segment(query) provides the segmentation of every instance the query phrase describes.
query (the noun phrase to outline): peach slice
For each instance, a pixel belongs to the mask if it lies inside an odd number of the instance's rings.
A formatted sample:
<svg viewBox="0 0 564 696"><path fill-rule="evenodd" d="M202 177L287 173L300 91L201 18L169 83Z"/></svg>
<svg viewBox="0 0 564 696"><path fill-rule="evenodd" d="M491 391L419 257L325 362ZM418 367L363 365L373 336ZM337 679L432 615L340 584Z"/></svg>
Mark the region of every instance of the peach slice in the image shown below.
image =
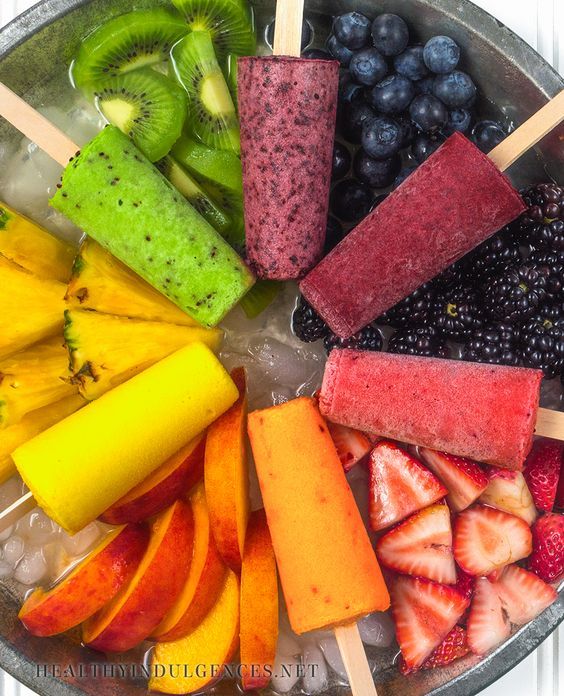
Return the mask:
<svg viewBox="0 0 564 696"><path fill-rule="evenodd" d="M216 602L224 583L227 569L217 549L211 529L203 482L195 487L190 497L190 502L194 519L194 550L188 578L178 599L153 633L152 637L161 642L174 641L187 635L200 624Z"/></svg>
<svg viewBox="0 0 564 696"><path fill-rule="evenodd" d="M147 547L149 536L148 528L144 525L131 525L113 531L101 541L97 548L67 575L48 591L38 588L26 600L19 613L19 617L29 631L36 636L51 636L68 630L76 626L98 611L117 594L122 587L129 581L139 564Z"/></svg>
<svg viewBox="0 0 564 696"><path fill-rule="evenodd" d="M278 634L278 589L276 563L265 512L262 508L251 513L247 530L241 577L240 634L240 648L242 671L242 686L245 691L265 688L270 681L276 653Z"/></svg>
<svg viewBox="0 0 564 696"><path fill-rule="evenodd" d="M228 566L236 572L240 572L249 512L249 482L246 443L247 400L246 393L246 378L244 368L237 368L230 374L239 391L239 399L232 407L209 427L206 444L204 474L206 494L212 529L219 552Z"/></svg>
<svg viewBox="0 0 564 696"><path fill-rule="evenodd" d="M157 517L152 524L151 534L147 550L129 584L109 603L99 612L84 623L82 635L84 643L95 649L106 652L121 652L131 649L149 636L176 600L186 580L192 556L193 536L193 520L191 508L186 502L179 500Z"/></svg>
<svg viewBox="0 0 564 696"><path fill-rule="evenodd" d="M159 468L102 514L99 519L109 524L120 524L136 522L146 519L158 513L186 494L203 476L205 445L205 434L201 434L191 441L171 457Z"/></svg>
<svg viewBox="0 0 564 696"><path fill-rule="evenodd" d="M189 635L175 642L157 643L152 657L149 690L169 694L187 694L199 692L222 677L224 665L228 664L236 652L239 642L239 611L240 593L238 576L233 572L228 571L221 593L215 605L200 625Z"/></svg>

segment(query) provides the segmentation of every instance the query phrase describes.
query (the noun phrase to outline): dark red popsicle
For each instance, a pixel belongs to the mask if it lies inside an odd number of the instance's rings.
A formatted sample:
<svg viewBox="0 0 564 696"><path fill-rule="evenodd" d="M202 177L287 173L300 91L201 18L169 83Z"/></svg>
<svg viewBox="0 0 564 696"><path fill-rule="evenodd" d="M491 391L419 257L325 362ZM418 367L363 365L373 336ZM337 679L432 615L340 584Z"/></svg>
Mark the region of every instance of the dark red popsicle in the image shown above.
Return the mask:
<svg viewBox="0 0 564 696"><path fill-rule="evenodd" d="M259 277L280 280L301 278L320 260L324 244L327 219L338 88L338 63L334 61L312 60L280 56L240 58L238 62L238 92L241 138L247 255L251 267Z"/></svg>
<svg viewBox="0 0 564 696"><path fill-rule="evenodd" d="M344 338L351 336L518 216L524 209L524 203L519 195L490 159L461 134L454 134L441 147L373 211L327 256L300 283L302 293L335 333Z"/></svg>

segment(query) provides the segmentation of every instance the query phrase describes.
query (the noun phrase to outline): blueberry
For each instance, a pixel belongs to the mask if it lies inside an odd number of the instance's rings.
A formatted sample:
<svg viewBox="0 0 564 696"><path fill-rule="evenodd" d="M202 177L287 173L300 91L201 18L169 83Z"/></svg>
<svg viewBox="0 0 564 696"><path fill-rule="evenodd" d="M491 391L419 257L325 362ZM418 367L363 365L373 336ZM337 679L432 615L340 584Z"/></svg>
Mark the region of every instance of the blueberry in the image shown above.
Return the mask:
<svg viewBox="0 0 564 696"><path fill-rule="evenodd" d="M408 147L413 141L417 135L417 131L414 125L409 117L401 115L395 117L396 121L398 122L401 127L403 132L402 147Z"/></svg>
<svg viewBox="0 0 564 696"><path fill-rule="evenodd" d="M315 48L310 48L312 49L308 49L301 54L303 58L311 59L324 60L329 60L333 58L329 53L324 50Z"/></svg>
<svg viewBox="0 0 564 696"><path fill-rule="evenodd" d="M430 76L419 80L415 84L416 90L418 94L433 94L434 77Z"/></svg>
<svg viewBox="0 0 564 696"><path fill-rule="evenodd" d="M439 134L432 135L420 134L413 143L411 149L411 155L419 165L423 162L432 154L437 150L440 145L444 142L445 138Z"/></svg>
<svg viewBox="0 0 564 696"><path fill-rule="evenodd" d="M363 95L363 90L362 86L352 81L350 74L345 71L342 74L339 80L339 90L338 94L339 102L345 104L350 103Z"/></svg>
<svg viewBox="0 0 564 696"><path fill-rule="evenodd" d="M402 169L396 178L393 183L393 188L396 188L402 183L416 170L417 166L409 166Z"/></svg>
<svg viewBox="0 0 564 696"><path fill-rule="evenodd" d="M334 144L333 154L332 175L332 179L335 181L343 178L348 172L351 165L351 155L347 147L343 144L337 141Z"/></svg>
<svg viewBox="0 0 564 696"><path fill-rule="evenodd" d="M388 66L386 61L382 55L374 48L365 48L355 53L352 58L349 65L349 69L352 79L360 85L369 86L373 86L385 77L388 70Z"/></svg>
<svg viewBox="0 0 564 696"><path fill-rule="evenodd" d="M411 80L398 74L389 76L380 82L367 92L366 97L369 104L377 110L385 114L395 114L400 113L406 110L415 96L415 88Z"/></svg>
<svg viewBox="0 0 564 696"><path fill-rule="evenodd" d="M460 108L459 109L455 109L449 112L448 121L444 131L446 135L450 135L456 132L458 132L466 134L470 129L472 121L472 115L470 111L466 109Z"/></svg>
<svg viewBox="0 0 564 696"><path fill-rule="evenodd" d="M378 16L372 24L372 35L375 47L385 56L395 56L400 54L404 51L408 44L409 38L409 32L408 27L404 20L397 15L386 13Z"/></svg>
<svg viewBox="0 0 564 696"><path fill-rule="evenodd" d="M373 188L384 188L390 186L401 169L401 158L397 155L391 158L384 160L378 160L371 157L361 148L356 154L354 160L354 172L356 177L362 182Z"/></svg>
<svg viewBox="0 0 564 696"><path fill-rule="evenodd" d="M484 152L489 152L501 142L504 140L507 134L501 123L490 120L484 120L477 123L474 127L472 133L472 137L477 146Z"/></svg>
<svg viewBox="0 0 564 696"><path fill-rule="evenodd" d="M422 94L414 98L410 106L410 116L415 125L423 131L428 133L432 133L443 128L446 124L448 119L448 111L442 102L433 95Z"/></svg>
<svg viewBox="0 0 564 696"><path fill-rule="evenodd" d="M423 47L418 45L406 48L404 52L394 58L394 65L396 72L414 81L420 80L428 75L428 71L423 59Z"/></svg>
<svg viewBox="0 0 564 696"><path fill-rule="evenodd" d="M401 148L404 134L403 130L398 122L391 118L384 116L379 116L374 118L364 120L362 128L362 146L368 155L376 159L387 159L398 153Z"/></svg>
<svg viewBox="0 0 564 696"><path fill-rule="evenodd" d="M325 242L324 253L327 254L341 241L344 235L343 227L335 217L329 216L327 221Z"/></svg>
<svg viewBox="0 0 564 696"><path fill-rule="evenodd" d="M350 12L339 16L334 21L333 28L333 32L340 43L350 49L354 50L364 47L369 42L370 36L371 24L370 19L358 12Z"/></svg>
<svg viewBox="0 0 564 696"><path fill-rule="evenodd" d="M348 142L357 144L361 142L362 134L362 129L364 121L372 118L376 115L372 108L362 100L357 100L346 106L342 127L342 133Z"/></svg>
<svg viewBox="0 0 564 696"><path fill-rule="evenodd" d="M331 208L333 213L342 220L349 222L355 222L366 216L372 207L374 197L370 188L366 185L352 179L347 179L336 184L331 194Z"/></svg>
<svg viewBox="0 0 564 696"><path fill-rule="evenodd" d="M445 36L435 36L428 41L424 47L423 56L426 65L433 73L440 74L444 74L452 72L457 67L460 57L460 48L456 42L449 37Z"/></svg>
<svg viewBox="0 0 564 696"><path fill-rule="evenodd" d="M476 92L476 86L469 75L460 71L455 71L449 74L437 76L434 81L433 88L433 94L445 104L449 109L464 108L475 98Z"/></svg>
<svg viewBox="0 0 564 696"><path fill-rule="evenodd" d="M338 41L334 35L331 35L328 39L326 45L327 50L334 59L338 60L342 67L348 67L353 55L352 51Z"/></svg>

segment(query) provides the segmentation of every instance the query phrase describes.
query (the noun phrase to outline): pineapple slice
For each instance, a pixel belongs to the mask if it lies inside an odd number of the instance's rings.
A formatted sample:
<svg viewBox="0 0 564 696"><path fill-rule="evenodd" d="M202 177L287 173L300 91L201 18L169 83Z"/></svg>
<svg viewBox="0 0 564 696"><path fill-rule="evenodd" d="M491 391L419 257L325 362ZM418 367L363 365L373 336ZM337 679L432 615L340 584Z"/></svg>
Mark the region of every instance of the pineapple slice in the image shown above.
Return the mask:
<svg viewBox="0 0 564 696"><path fill-rule="evenodd" d="M43 343L35 345L0 361L0 429L6 428L19 422L27 413L56 402L78 392L77 387L71 383L68 362L68 355L61 337L55 337Z"/></svg>
<svg viewBox="0 0 564 696"><path fill-rule="evenodd" d="M10 454L25 442L62 420L76 411L86 403L79 394L75 394L62 400L26 414L20 422L3 430L0 437L0 485L16 473L16 468Z"/></svg>
<svg viewBox="0 0 564 696"><path fill-rule="evenodd" d="M135 319L82 310L66 310L65 315L65 339L70 356L71 371L82 395L89 400L96 398L184 346L195 341L202 342L213 350L218 350L223 334L220 329L208 329Z"/></svg>
<svg viewBox="0 0 564 696"><path fill-rule="evenodd" d="M65 283L69 280L76 251L70 244L58 239L29 219L21 215L0 201L0 253L41 278L56 280Z"/></svg>
<svg viewBox="0 0 564 696"><path fill-rule="evenodd" d="M76 258L66 297L69 308L91 309L110 314L154 321L159 321L188 326L199 326L195 321L123 264L92 239L85 239Z"/></svg>
<svg viewBox="0 0 564 696"><path fill-rule="evenodd" d="M15 263L0 255L0 310L2 318L2 331L0 331L0 359L37 342L62 332L63 321L65 285L57 281L39 278Z"/></svg>

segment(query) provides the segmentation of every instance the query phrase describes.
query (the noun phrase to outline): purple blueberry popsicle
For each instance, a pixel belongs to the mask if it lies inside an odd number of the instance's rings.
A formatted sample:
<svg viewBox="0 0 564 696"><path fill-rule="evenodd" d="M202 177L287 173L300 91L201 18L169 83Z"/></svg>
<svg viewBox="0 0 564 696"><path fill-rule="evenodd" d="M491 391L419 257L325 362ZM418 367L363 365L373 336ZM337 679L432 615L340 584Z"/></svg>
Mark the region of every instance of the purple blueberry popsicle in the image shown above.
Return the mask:
<svg viewBox="0 0 564 696"><path fill-rule="evenodd" d="M285 56L241 57L238 62L238 89L247 255L250 265L259 277L279 280L300 279L320 260L323 250L327 220L337 102L339 66L336 61L312 60Z"/></svg>

